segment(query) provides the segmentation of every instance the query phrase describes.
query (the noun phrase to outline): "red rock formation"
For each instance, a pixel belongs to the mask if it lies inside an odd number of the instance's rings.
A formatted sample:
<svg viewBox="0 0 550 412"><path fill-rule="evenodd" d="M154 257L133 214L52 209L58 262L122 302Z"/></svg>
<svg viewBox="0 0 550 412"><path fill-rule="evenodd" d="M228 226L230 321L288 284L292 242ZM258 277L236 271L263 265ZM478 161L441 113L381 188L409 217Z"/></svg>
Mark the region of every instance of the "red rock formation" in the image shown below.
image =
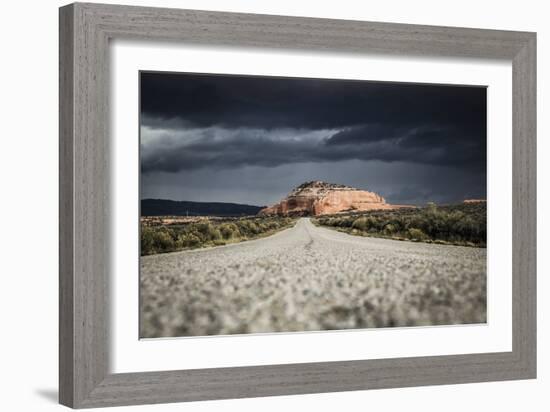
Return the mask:
<svg viewBox="0 0 550 412"><path fill-rule="evenodd" d="M357 211L380 210L395 209L404 206L399 206L387 204L384 198L375 193L361 190L347 186L328 183L320 181L307 182L297 187L284 199L280 202L272 206L262 209L259 214L264 215L316 215L331 214L348 211Z"/></svg>

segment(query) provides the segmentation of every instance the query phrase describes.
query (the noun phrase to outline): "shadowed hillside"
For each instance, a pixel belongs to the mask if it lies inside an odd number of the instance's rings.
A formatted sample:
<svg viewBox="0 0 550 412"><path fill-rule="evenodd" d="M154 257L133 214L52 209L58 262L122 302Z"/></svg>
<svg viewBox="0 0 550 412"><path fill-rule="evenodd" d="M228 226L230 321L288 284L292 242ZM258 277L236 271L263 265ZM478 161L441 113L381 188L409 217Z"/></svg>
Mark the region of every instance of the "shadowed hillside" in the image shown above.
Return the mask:
<svg viewBox="0 0 550 412"><path fill-rule="evenodd" d="M249 216L256 215L263 207L248 205L231 203L213 202L205 202L177 201L161 199L145 199L141 201L141 216Z"/></svg>

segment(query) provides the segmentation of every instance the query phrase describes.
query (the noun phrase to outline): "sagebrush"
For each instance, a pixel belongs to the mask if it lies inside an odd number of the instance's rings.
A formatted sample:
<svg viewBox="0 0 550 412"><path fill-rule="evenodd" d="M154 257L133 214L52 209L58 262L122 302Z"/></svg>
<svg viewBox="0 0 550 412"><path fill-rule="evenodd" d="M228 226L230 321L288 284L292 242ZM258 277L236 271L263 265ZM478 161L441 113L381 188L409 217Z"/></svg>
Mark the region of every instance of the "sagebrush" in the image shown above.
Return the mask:
<svg viewBox="0 0 550 412"><path fill-rule="evenodd" d="M291 226L295 223L295 219L287 217L250 217L248 218L233 218L212 220L207 218L194 222L172 225L150 225L142 223L141 228L141 255L148 255L212 246L217 246L256 238L269 235Z"/></svg>
<svg viewBox="0 0 550 412"><path fill-rule="evenodd" d="M408 240L469 246L486 247L487 237L487 209L486 202L439 206L430 203L426 207L418 208L406 208L389 211L375 211L334 215L319 217L313 221L319 225L332 227L345 232L356 235L384 237L401 240Z"/></svg>

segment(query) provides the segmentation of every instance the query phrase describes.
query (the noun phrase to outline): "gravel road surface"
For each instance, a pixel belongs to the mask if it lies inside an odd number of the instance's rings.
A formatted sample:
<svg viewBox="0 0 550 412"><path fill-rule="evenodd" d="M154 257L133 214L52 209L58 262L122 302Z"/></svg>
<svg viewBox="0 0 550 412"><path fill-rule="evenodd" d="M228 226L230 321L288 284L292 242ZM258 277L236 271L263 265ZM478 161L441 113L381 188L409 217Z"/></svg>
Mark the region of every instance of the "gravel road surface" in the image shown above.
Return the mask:
<svg viewBox="0 0 550 412"><path fill-rule="evenodd" d="M213 248L141 257L140 291L141 295L140 331L141 337L158 337L339 329L402 326L481 323L486 322L486 249L409 242L354 236L313 225L309 219L303 218L293 227L266 238Z"/></svg>

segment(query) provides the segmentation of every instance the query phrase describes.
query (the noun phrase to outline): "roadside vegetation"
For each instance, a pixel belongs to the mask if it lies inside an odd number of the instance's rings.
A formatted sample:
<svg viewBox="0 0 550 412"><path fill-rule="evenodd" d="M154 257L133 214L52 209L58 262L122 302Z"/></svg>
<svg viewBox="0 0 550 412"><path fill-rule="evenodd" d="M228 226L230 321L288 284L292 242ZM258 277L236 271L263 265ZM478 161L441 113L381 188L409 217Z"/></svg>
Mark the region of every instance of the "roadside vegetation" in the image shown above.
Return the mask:
<svg viewBox="0 0 550 412"><path fill-rule="evenodd" d="M421 242L479 247L486 247L487 237L487 211L485 202L438 206L432 203L422 208L399 209L390 211L375 211L324 216L312 220L314 224L330 227L353 235L381 237L399 240L407 240Z"/></svg>
<svg viewBox="0 0 550 412"><path fill-rule="evenodd" d="M268 236L294 225L297 219L287 217L248 217L244 218L196 218L188 223L156 224L147 218L142 218L141 227L141 255L148 255L229 244L253 239Z"/></svg>

